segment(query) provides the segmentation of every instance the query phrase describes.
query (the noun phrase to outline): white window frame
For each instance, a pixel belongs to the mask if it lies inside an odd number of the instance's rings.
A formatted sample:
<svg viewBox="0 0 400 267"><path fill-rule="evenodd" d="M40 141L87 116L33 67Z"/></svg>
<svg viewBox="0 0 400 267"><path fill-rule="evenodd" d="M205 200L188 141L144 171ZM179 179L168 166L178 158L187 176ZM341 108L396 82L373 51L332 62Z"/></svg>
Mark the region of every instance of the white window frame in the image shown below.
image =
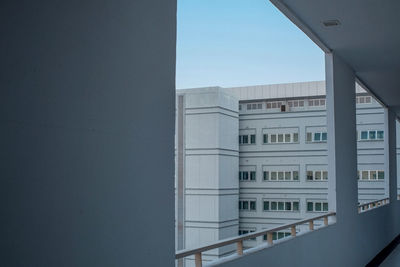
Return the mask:
<svg viewBox="0 0 400 267"><path fill-rule="evenodd" d="M278 199L280 200L272 199L263 199L262 202L262 211L267 212L300 212L300 200L284 200ZM276 209L272 209L272 203L276 203ZM298 203L297 204L298 209L296 211L294 208L294 203ZM283 203L283 209L279 209L280 204L278 203ZM286 209L287 205L287 203L290 203L290 209ZM265 203L268 202L268 209L265 209Z"/></svg>
<svg viewBox="0 0 400 267"><path fill-rule="evenodd" d="M292 181L294 182L298 182L300 181L299 172L298 170L263 170L263 181L266 182L288 182ZM283 179L278 178L280 177L279 173L283 173ZM286 179L287 175L287 173L290 173L290 179ZM297 174L297 179L294 179L296 172ZM276 179L272 179L272 176L276 177ZM264 178L267 177L268 177L268 179ZM271 174L274 173L274 175ZM267 172L267 176L266 174Z"/></svg>
<svg viewBox="0 0 400 267"><path fill-rule="evenodd" d="M306 173L306 181L310 182L317 181L327 181L329 177L328 172L327 170L307 170ZM309 173L312 173L312 179L309 179ZM321 179L317 179L317 176L321 177L319 178ZM326 180L325 178L326 176Z"/></svg>
<svg viewBox="0 0 400 267"><path fill-rule="evenodd" d="M328 212L329 210L329 205L327 200L306 200L306 212L312 212L321 213ZM320 204L322 209L317 211L316 208L317 204ZM312 204L313 209L311 210L308 209L309 203L313 203ZM327 210L324 210L324 204L328 205L327 206Z"/></svg>

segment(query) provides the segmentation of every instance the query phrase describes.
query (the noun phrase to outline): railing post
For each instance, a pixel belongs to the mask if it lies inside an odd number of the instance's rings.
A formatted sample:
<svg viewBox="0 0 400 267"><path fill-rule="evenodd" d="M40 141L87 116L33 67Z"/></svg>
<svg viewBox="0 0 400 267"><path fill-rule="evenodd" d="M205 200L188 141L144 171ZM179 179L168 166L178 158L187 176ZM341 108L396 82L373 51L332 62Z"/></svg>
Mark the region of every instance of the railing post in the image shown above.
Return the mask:
<svg viewBox="0 0 400 267"><path fill-rule="evenodd" d="M239 255L243 255L243 240L241 240L237 242L237 254Z"/></svg>
<svg viewBox="0 0 400 267"><path fill-rule="evenodd" d="M202 257L201 252L197 253L195 255L195 267L202 267Z"/></svg>
<svg viewBox="0 0 400 267"><path fill-rule="evenodd" d="M328 226L328 216L324 217L324 225L327 226Z"/></svg>
<svg viewBox="0 0 400 267"><path fill-rule="evenodd" d="M360 214L361 210L361 207L358 207L358 211Z"/></svg>
<svg viewBox="0 0 400 267"><path fill-rule="evenodd" d="M292 226L291 229L291 236L295 237L296 235L296 226Z"/></svg>
<svg viewBox="0 0 400 267"><path fill-rule="evenodd" d="M314 230L314 222L315 221L311 220L309 222L309 230Z"/></svg>
<svg viewBox="0 0 400 267"><path fill-rule="evenodd" d="M267 235L267 241L269 245L272 245L273 243L273 236L271 232L268 232Z"/></svg>

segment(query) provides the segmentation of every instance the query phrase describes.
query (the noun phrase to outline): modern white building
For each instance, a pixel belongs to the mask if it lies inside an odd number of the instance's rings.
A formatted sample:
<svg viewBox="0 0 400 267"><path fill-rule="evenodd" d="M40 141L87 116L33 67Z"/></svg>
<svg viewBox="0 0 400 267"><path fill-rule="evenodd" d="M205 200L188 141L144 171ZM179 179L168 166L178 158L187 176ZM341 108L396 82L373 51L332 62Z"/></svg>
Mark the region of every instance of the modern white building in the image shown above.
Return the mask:
<svg viewBox="0 0 400 267"><path fill-rule="evenodd" d="M177 91L176 170L176 195L177 249L192 248L210 243L225 238L271 228L329 211L328 198L328 183L329 177L327 155L327 129L325 81L228 88L217 87L189 89ZM358 174L359 204L388 197L387 167L385 163L385 139L384 108L360 86L356 85L356 106L357 130ZM203 262L234 252L235 247L227 247L223 250L209 252L203 255ZM264 235L264 240L260 238L245 241L244 247L254 247L267 239ZM290 231L280 231L273 234L273 240L290 236ZM187 258L185 266L193 266L193 258Z"/></svg>

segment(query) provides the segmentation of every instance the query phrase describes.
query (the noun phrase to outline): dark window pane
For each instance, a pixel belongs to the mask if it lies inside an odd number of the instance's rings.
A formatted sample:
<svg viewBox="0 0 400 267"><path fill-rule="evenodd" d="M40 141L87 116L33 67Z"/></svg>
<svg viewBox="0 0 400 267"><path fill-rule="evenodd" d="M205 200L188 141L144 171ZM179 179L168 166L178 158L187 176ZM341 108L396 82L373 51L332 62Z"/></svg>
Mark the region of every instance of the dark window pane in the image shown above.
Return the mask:
<svg viewBox="0 0 400 267"><path fill-rule="evenodd" d="M271 202L271 210L277 210L277 202Z"/></svg>
<svg viewBox="0 0 400 267"><path fill-rule="evenodd" d="M315 211L322 211L322 207L321 203L317 202L316 204L315 202Z"/></svg>
<svg viewBox="0 0 400 267"><path fill-rule="evenodd" d="M361 134L361 138L359 139L363 140L367 140L368 138L368 132L366 131L362 131Z"/></svg>
<svg viewBox="0 0 400 267"><path fill-rule="evenodd" d="M255 171L251 171L250 174L250 180L256 180L256 172Z"/></svg>
<svg viewBox="0 0 400 267"><path fill-rule="evenodd" d="M250 210L256 210L256 202L255 201L251 201L250 204Z"/></svg>
<svg viewBox="0 0 400 267"><path fill-rule="evenodd" d="M293 142L298 142L298 133L294 133L293 136Z"/></svg>
<svg viewBox="0 0 400 267"><path fill-rule="evenodd" d="M299 180L299 178L298 171L293 171L293 180Z"/></svg>
<svg viewBox="0 0 400 267"><path fill-rule="evenodd" d="M307 180L313 180L313 172L311 171L307 171Z"/></svg>
<svg viewBox="0 0 400 267"><path fill-rule="evenodd" d="M243 208L244 210L248 210L249 208L249 206L248 201L243 201Z"/></svg>
<svg viewBox="0 0 400 267"><path fill-rule="evenodd" d="M287 202L285 203L286 207L285 207L287 211L291 211L292 209L292 203L291 202Z"/></svg>
<svg viewBox="0 0 400 267"><path fill-rule="evenodd" d="M369 131L369 139L373 140L376 139L376 131Z"/></svg>
<svg viewBox="0 0 400 267"><path fill-rule="evenodd" d="M321 133L314 133L314 141L320 141L321 139Z"/></svg>
<svg viewBox="0 0 400 267"><path fill-rule="evenodd" d="M327 133L325 132L323 133L322 134L322 141L326 141L327 139Z"/></svg>
<svg viewBox="0 0 400 267"><path fill-rule="evenodd" d="M264 201L264 210L268 211L269 209L269 201Z"/></svg>
<svg viewBox="0 0 400 267"><path fill-rule="evenodd" d="M323 203L323 211L328 211L328 203Z"/></svg>
<svg viewBox="0 0 400 267"><path fill-rule="evenodd" d="M268 171L264 171L263 176L264 180L269 180L269 172Z"/></svg>
<svg viewBox="0 0 400 267"><path fill-rule="evenodd" d="M284 202L278 202L278 210L283 211L284 209Z"/></svg>
<svg viewBox="0 0 400 267"><path fill-rule="evenodd" d="M248 180L248 173L249 172L245 171L242 173L243 179L244 180Z"/></svg>
<svg viewBox="0 0 400 267"><path fill-rule="evenodd" d="M299 211L299 202L295 201L297 202L293 202L293 210L295 211Z"/></svg>
<svg viewBox="0 0 400 267"><path fill-rule="evenodd" d="M378 131L377 134L377 139L384 139L384 131Z"/></svg>
<svg viewBox="0 0 400 267"><path fill-rule="evenodd" d="M268 136L269 135L265 134L263 136L263 141L264 143L268 143Z"/></svg>
<svg viewBox="0 0 400 267"><path fill-rule="evenodd" d="M251 144L255 144L256 140L255 142L256 139L256 136L255 135L251 135Z"/></svg>
<svg viewBox="0 0 400 267"><path fill-rule="evenodd" d="M313 211L313 202L307 202L307 211Z"/></svg>
<svg viewBox="0 0 400 267"><path fill-rule="evenodd" d="M244 144L248 144L248 135L243 135L242 138L243 139L242 142Z"/></svg>

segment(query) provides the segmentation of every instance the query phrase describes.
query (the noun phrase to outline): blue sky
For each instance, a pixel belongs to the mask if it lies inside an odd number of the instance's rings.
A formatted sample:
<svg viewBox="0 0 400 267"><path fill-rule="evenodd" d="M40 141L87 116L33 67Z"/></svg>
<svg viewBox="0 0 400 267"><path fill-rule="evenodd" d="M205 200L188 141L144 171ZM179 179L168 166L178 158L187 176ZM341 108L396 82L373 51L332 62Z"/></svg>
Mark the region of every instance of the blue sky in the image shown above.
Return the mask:
<svg viewBox="0 0 400 267"><path fill-rule="evenodd" d="M177 33L177 54L176 85L177 89L210 86L219 86L226 87L320 80L324 80L324 53L314 43L267 0L178 0Z"/></svg>

